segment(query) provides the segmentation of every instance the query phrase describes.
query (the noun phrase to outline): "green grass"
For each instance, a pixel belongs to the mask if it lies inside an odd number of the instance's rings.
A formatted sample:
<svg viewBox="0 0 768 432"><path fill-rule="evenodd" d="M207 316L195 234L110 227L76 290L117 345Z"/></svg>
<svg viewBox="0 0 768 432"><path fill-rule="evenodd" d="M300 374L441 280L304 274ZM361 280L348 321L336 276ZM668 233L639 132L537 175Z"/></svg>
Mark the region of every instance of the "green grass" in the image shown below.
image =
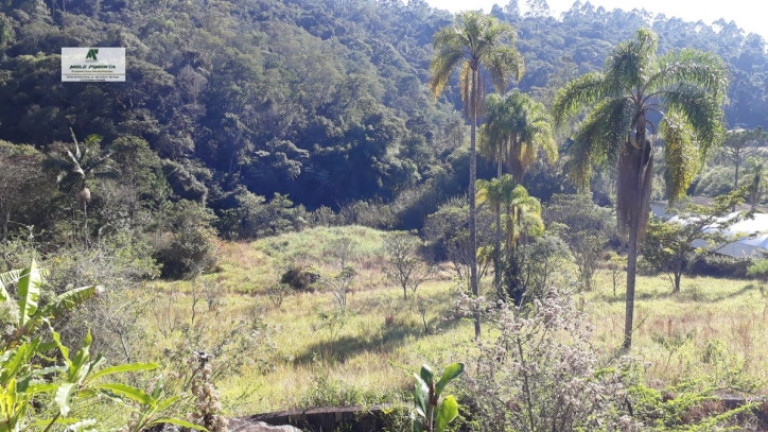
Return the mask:
<svg viewBox="0 0 768 432"><path fill-rule="evenodd" d="M380 275L381 245L384 233L373 229L359 226L349 227L320 227L298 233L289 233L263 239L253 243L237 242L219 242L220 272L201 277L202 281L215 284L218 290L228 293L265 293L266 289L278 281L282 273L292 264L319 271L323 276L338 273L335 265L338 261L333 255L333 241L346 237L351 239L355 254L350 263L359 271L364 271L361 276ZM370 286L380 283L380 277L358 281L358 285Z"/></svg>
<svg viewBox="0 0 768 432"><path fill-rule="evenodd" d="M458 286L447 270L404 300L401 289L383 275L382 232L360 227L312 229L247 243L221 243L220 248L220 271L193 282L159 283L148 285L156 297L142 325L149 329L144 355L161 359L174 351L194 328L194 349L212 349L226 343L231 344L216 361L221 367L217 384L229 413L242 415L323 404L344 403L372 403L402 400L410 389L412 373L425 362L440 366L451 361L468 361L471 371L473 329L470 321L456 318L453 312ZM637 326L632 353L644 367L648 384L657 388L701 377L722 390L754 388L764 392L768 386L768 349L761 343L768 321L768 299L758 282L705 278L683 278L682 292L674 296L667 277L638 277L636 315ZM318 283L316 292L289 294L278 307L267 292L289 262L313 269L325 277L332 277L341 269L328 246L343 236L354 239L355 255L349 262L358 272L346 305L352 313L343 327L330 332L319 315L337 307L328 287ZM614 298L608 271L598 273L595 291L577 294L577 304L588 312L595 326L594 343L608 356L614 355L623 335L624 309L623 277ZM215 298L213 310L208 310L206 292ZM192 324L192 299L198 299Z"/></svg>

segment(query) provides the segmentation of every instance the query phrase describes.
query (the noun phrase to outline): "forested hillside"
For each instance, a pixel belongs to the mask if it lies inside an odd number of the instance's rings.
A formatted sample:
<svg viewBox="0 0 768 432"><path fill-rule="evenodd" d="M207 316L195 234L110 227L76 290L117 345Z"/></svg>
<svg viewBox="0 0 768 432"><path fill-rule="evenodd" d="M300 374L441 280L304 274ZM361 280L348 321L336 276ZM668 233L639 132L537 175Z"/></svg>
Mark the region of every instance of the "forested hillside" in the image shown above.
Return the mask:
<svg viewBox="0 0 768 432"><path fill-rule="evenodd" d="M62 234L63 207L71 224L92 221L85 234L92 237L107 226L117 226L139 210L159 215L168 201L193 200L212 210L211 220L222 236L244 239L281 231L285 227L268 225L283 216L289 226L305 223L310 211L322 208L322 214L354 206L354 202L398 203L388 224L408 228L420 227L439 202L463 192L467 168L466 153L460 149L466 137L457 80L436 103L428 90L432 35L454 19L450 13L429 7L424 1L368 0L297 0L83 1L3 0L0 5L0 140L7 141L2 154L20 172L35 171L34 164L45 162L50 180L69 170L65 148L75 149L71 131L82 144L90 136L91 151L81 186L13 175L1 204L6 231L29 225L46 228L42 235ZM518 47L525 57L526 72L518 87L549 105L558 87L584 72L600 68L611 47L647 26L659 34L661 51L689 47L717 53L729 64L732 74L727 119L730 126L768 126L768 57L763 40L721 20L714 26L649 15L642 11L608 11L578 1L559 21L542 9L521 15L514 1L491 12L519 29ZM129 74L125 83L61 83L59 57L61 46L126 46ZM84 211L75 194L87 185L94 199ZM491 173L489 166L481 166L480 177Z"/></svg>

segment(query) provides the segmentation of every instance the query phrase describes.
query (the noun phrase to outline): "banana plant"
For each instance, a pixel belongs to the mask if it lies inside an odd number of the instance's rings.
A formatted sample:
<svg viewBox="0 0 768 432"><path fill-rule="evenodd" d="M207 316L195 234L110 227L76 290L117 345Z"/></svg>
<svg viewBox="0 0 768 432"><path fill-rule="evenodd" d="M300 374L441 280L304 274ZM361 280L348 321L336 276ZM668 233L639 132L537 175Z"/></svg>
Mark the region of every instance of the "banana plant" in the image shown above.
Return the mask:
<svg viewBox="0 0 768 432"><path fill-rule="evenodd" d="M96 419L76 419L70 417L75 401L103 395L113 399L136 402L139 407L139 419L130 431L134 432L162 423L168 423L192 429L206 430L182 419L173 418L164 414L178 401L179 397L164 397L160 384L149 394L138 388L118 382L109 382L108 378L123 374L155 370L160 366L155 363L131 363L105 367L105 360L101 355L91 356L90 349L93 338L88 330L80 349L72 356L69 348L62 343L60 336L52 327L51 320L64 311L73 309L98 293L100 288L95 286L78 288L65 292L43 306L39 304L43 279L41 271L33 260L28 268L0 274L0 301L13 303L7 287L15 283L18 299L14 302L17 310L12 319L15 328L12 335L0 342L0 432L18 432L32 429L48 432L57 424L67 424L67 431L95 431ZM30 338L43 324L49 326L52 343L42 343L40 337ZM36 411L43 400L52 401L52 410ZM41 418L41 412L53 412L53 418ZM43 363L50 364L53 357L58 364L42 368ZM51 358L51 351L59 352Z"/></svg>
<svg viewBox="0 0 768 432"><path fill-rule="evenodd" d="M58 406L60 415L66 416L71 409L72 401L77 397L87 398L102 394L123 400L130 400L139 404L139 412L138 419L130 430L131 432L143 430L159 424L167 423L187 428L201 430L206 429L184 420L166 416L165 413L179 400L179 396L165 397L160 379L150 394L136 387L118 382L102 382L104 378L111 375L154 370L160 366L155 363L138 363L122 364L105 368L101 368L105 361L103 357L99 355L92 359L89 350L92 339L90 332L86 335L83 346L71 360L69 356L69 350L61 342L58 334L52 330L53 338L61 353L65 363L65 377L64 382L58 385L55 395L55 401Z"/></svg>
<svg viewBox="0 0 768 432"><path fill-rule="evenodd" d="M4 337L0 345L6 349L12 348L19 344L22 339L32 334L45 323L67 311L72 310L87 300L97 295L104 288L96 285L75 288L56 296L46 304L41 307L39 303L43 284L43 271L39 269L34 258L26 269L14 270L4 273L0 273L0 301L14 303L6 287L16 284L17 299L15 301L15 315L12 320L13 330L10 335Z"/></svg>
<svg viewBox="0 0 768 432"><path fill-rule="evenodd" d="M463 373L464 369L464 363L454 363L446 367L439 380L435 381L435 374L428 365L423 365L419 374L414 374L415 379L414 398L415 408L412 415L413 425L413 432L444 432L447 427L458 415L459 404L451 394L441 399L441 395L448 383Z"/></svg>

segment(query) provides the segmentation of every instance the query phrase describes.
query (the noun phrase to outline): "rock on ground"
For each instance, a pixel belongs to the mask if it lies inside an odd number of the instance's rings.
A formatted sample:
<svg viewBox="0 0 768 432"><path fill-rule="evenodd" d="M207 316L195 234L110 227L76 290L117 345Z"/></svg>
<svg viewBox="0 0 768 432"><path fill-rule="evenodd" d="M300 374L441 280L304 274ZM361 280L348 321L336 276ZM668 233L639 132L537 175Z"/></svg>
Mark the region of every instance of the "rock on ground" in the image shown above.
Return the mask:
<svg viewBox="0 0 768 432"><path fill-rule="evenodd" d="M289 425L279 426L273 426L260 421L250 421L236 418L234 419L230 419L228 427L229 432L302 432L301 430Z"/></svg>

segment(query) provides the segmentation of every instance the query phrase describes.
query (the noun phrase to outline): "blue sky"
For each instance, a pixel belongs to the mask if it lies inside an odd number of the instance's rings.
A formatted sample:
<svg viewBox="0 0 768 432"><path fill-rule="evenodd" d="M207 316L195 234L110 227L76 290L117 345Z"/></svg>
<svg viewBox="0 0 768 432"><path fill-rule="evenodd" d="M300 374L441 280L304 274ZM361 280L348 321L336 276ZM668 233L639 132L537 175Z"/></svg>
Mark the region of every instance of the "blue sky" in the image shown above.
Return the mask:
<svg viewBox="0 0 768 432"><path fill-rule="evenodd" d="M696 21L701 20L709 25L721 17L734 22L748 33L751 32L759 34L768 42L768 23L765 18L768 14L768 3L752 0L731 0L725 1L703 0L589 0L595 6L602 6L609 10L617 8L628 10L639 8L645 9L653 13L662 13L668 17L679 17L687 21ZM509 0L426 0L431 6L456 12L463 10L483 8L487 13L495 2L503 7ZM546 0L555 17L572 6L575 0ZM523 8L527 0L518 0L519 5Z"/></svg>

